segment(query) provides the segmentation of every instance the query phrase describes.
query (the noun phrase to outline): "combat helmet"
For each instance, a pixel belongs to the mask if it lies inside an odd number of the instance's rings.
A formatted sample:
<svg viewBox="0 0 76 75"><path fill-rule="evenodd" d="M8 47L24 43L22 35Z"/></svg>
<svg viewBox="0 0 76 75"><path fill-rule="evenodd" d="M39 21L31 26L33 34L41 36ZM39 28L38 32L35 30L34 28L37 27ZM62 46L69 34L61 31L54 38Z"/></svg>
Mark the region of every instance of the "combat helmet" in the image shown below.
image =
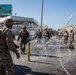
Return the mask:
<svg viewBox="0 0 76 75"><path fill-rule="evenodd" d="M22 29L26 29L26 26L23 26Z"/></svg>
<svg viewBox="0 0 76 75"><path fill-rule="evenodd" d="M6 19L4 22L5 27L6 26L11 25L13 25L13 20L11 19Z"/></svg>

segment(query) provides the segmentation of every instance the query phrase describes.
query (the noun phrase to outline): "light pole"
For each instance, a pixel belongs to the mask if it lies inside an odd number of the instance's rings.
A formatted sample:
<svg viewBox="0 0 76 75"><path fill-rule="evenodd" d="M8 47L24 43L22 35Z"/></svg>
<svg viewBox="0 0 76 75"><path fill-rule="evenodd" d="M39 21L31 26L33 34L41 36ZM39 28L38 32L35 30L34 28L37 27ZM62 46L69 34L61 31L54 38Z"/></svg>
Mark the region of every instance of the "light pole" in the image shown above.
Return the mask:
<svg viewBox="0 0 76 75"><path fill-rule="evenodd" d="M42 0L42 4L41 11L41 36L42 34L42 30L43 18L43 10L44 0Z"/></svg>
<svg viewBox="0 0 76 75"><path fill-rule="evenodd" d="M15 15L16 17L17 13L15 13Z"/></svg>

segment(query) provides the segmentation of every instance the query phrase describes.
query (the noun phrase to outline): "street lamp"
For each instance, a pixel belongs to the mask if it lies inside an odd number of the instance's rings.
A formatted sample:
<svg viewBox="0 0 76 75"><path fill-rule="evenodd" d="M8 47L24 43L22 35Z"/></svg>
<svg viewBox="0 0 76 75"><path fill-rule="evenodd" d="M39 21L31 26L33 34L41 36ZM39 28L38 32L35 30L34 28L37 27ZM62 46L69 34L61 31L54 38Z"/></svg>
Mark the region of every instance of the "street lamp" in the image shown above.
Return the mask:
<svg viewBox="0 0 76 75"><path fill-rule="evenodd" d="M41 11L41 36L42 34L42 30L43 18L43 10L44 0L42 0L42 4Z"/></svg>
<svg viewBox="0 0 76 75"><path fill-rule="evenodd" d="M15 15L16 17L17 13L15 13Z"/></svg>

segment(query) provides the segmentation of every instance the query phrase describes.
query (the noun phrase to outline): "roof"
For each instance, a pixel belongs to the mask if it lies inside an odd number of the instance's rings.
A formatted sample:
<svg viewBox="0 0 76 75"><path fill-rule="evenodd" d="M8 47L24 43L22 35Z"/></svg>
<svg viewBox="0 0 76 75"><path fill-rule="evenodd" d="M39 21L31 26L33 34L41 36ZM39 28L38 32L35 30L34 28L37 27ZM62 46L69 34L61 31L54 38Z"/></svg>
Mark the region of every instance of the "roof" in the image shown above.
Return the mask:
<svg viewBox="0 0 76 75"><path fill-rule="evenodd" d="M36 19L32 18L25 17L15 16L8 16L6 17L0 18L0 23L4 23L5 18L6 19L9 19L10 18L14 20L14 23L21 23L25 22L34 23L36 25L38 25L38 21L37 23Z"/></svg>

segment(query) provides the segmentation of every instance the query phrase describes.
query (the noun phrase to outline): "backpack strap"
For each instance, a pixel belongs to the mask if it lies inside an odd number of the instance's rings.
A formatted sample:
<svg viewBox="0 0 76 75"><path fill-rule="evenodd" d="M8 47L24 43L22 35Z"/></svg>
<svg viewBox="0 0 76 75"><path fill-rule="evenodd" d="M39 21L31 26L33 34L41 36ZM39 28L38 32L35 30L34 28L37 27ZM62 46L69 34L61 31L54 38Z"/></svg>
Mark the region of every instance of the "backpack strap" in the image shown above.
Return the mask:
<svg viewBox="0 0 76 75"><path fill-rule="evenodd" d="M6 31L5 33L6 28L2 29L2 32L4 36L4 45L7 49L6 37Z"/></svg>

